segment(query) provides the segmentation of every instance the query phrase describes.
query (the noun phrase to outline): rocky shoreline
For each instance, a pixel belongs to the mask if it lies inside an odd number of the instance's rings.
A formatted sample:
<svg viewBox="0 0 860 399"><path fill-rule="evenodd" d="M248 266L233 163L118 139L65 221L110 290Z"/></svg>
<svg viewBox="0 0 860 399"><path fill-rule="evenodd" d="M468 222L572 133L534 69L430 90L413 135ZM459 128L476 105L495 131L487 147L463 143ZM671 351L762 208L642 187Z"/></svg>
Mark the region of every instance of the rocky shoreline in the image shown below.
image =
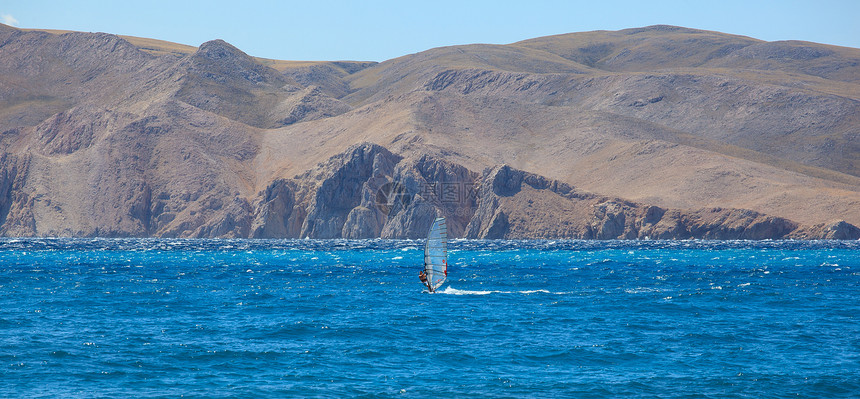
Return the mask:
<svg viewBox="0 0 860 399"><path fill-rule="evenodd" d="M564 183L502 165L477 173L457 164L425 154L407 159L377 144L361 143L294 178L274 180L251 204L238 198L232 204L212 203L209 208L220 209L228 206L228 212L195 219L197 223L185 223L177 227L170 224L176 217L165 200L172 196L146 185L142 197L129 203L128 215L147 229L125 231L100 229L71 235L93 237L153 236L157 237L306 238L321 239L422 238L435 217L447 217L450 238L489 239L704 239L728 240L801 239L860 239L860 229L844 221L805 227L790 220L744 209L712 208L694 210L668 209L585 192ZM0 176L1 233L7 236L40 236L46 233L36 230L33 218L32 201L15 195L21 183L20 168L26 169L28 165L5 156Z"/></svg>

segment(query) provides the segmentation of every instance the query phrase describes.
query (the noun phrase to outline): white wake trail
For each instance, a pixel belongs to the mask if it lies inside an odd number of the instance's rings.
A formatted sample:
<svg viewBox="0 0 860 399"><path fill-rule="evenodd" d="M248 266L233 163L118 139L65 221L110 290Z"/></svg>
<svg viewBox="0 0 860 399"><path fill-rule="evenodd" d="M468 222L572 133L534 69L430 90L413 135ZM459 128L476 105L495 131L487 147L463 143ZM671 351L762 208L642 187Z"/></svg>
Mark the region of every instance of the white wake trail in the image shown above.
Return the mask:
<svg viewBox="0 0 860 399"><path fill-rule="evenodd" d="M461 290L449 286L442 290L436 292L441 294L458 295L478 295L501 294L523 294L525 295L542 293L543 294L549 294L560 295L569 294L569 292L553 292L542 289L534 290L512 291L490 290Z"/></svg>

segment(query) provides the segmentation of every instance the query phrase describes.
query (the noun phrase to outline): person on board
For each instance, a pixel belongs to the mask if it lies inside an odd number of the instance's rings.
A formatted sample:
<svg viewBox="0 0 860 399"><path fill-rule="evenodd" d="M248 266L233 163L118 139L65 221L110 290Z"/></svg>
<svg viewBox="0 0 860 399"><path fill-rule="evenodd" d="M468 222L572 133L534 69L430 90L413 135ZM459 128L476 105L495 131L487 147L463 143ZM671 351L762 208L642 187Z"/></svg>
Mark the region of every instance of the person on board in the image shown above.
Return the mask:
<svg viewBox="0 0 860 399"><path fill-rule="evenodd" d="M426 286L427 286L429 291L432 292L432 289L427 279L426 271L422 270L419 273L419 278L422 283Z"/></svg>

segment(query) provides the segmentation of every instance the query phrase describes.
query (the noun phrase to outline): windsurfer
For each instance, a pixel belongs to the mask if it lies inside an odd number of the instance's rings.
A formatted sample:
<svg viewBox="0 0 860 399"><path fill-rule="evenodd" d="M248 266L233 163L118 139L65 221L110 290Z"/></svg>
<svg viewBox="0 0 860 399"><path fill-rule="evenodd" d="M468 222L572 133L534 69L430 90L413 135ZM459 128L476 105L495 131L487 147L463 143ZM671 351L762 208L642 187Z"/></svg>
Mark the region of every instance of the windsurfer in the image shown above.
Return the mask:
<svg viewBox="0 0 860 399"><path fill-rule="evenodd" d="M419 272L419 278L422 283L426 286L427 286L430 291L432 292L432 288L430 286L428 282L426 273L423 270Z"/></svg>

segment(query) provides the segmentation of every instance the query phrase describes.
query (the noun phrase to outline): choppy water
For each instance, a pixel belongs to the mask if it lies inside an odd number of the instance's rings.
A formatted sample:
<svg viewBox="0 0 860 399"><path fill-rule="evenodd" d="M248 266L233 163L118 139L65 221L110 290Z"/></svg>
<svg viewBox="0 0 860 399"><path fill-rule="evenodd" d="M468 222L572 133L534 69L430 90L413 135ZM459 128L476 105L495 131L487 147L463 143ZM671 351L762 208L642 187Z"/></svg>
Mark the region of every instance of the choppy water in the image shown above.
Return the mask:
<svg viewBox="0 0 860 399"><path fill-rule="evenodd" d="M531 397L857 397L860 393L860 242L707 242L461 241L451 244L449 282L440 294L424 293L418 279L421 241L334 241L1 239L0 244L0 397Z"/></svg>

